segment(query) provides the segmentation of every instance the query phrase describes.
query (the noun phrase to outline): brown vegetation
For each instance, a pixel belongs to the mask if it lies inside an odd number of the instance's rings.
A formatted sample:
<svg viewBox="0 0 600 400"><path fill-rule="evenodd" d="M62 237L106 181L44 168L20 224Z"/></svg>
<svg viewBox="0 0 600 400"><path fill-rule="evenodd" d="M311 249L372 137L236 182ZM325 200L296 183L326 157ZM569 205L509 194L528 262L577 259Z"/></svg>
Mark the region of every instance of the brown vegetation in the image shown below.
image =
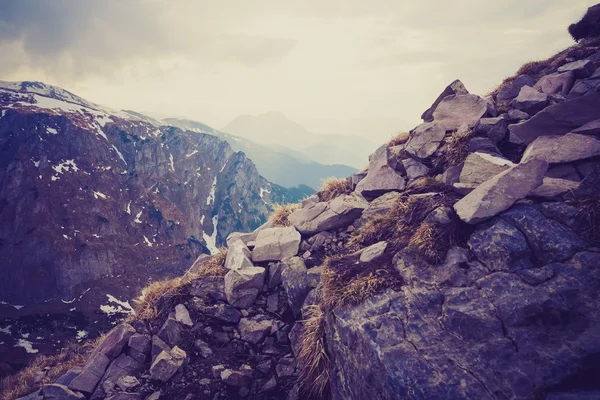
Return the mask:
<svg viewBox="0 0 600 400"><path fill-rule="evenodd" d="M403 144L408 141L409 137L409 133L407 132L401 132L396 135L388 142L388 146L391 147Z"/></svg>
<svg viewBox="0 0 600 400"><path fill-rule="evenodd" d="M273 211L269 218L269 222L272 227L286 227L291 225L288 219L288 217L292 212L300 207L300 205L296 203L294 204L275 204Z"/></svg>
<svg viewBox="0 0 600 400"><path fill-rule="evenodd" d="M587 197L585 198L577 199L569 201L568 204L576 208L577 210L577 216L582 225L580 229L580 232L583 237L591 243L597 246L600 246L600 197Z"/></svg>
<svg viewBox="0 0 600 400"><path fill-rule="evenodd" d="M465 130L460 129L448 137L446 138L446 146L445 159L448 166L454 166L458 165L464 161L470 152L469 145L469 140L473 135L474 133L472 129Z"/></svg>
<svg viewBox="0 0 600 400"><path fill-rule="evenodd" d="M454 219L449 223L443 224L431 222L424 222L417 228L411 237L408 244L408 250L422 257L428 262L432 264L437 264L444 261L448 250L454 245L458 243L461 230L461 223L458 219Z"/></svg>
<svg viewBox="0 0 600 400"><path fill-rule="evenodd" d="M306 318L302 323L302 327L301 338L299 342L299 351L298 358L300 369L298 380L301 390L306 397L313 398L322 398L329 386L330 378L330 369L329 360L325 348L324 317L323 311L319 305L315 305L303 308L303 314Z"/></svg>
<svg viewBox="0 0 600 400"><path fill-rule="evenodd" d="M332 177L325 180L322 185L321 189L319 192L319 199L322 201L329 201L341 195L346 194L350 194L352 191L352 187L345 178L334 178Z"/></svg>

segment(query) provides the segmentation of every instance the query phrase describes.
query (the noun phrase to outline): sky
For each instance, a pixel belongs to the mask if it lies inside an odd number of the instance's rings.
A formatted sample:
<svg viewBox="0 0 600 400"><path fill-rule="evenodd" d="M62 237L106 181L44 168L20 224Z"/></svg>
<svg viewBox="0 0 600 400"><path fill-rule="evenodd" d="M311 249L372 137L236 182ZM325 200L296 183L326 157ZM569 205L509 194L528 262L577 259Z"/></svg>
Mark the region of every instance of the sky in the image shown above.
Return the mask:
<svg viewBox="0 0 600 400"><path fill-rule="evenodd" d="M130 109L166 117L183 117L197 120L219 129L239 115L278 111L316 133L352 134L382 140L420 124L421 114L451 81L460 78L470 92L484 95L525 62L548 57L573 43L567 32L568 25L577 21L596 0L504 0L492 2L477 0L371 0L232 0L160 1L124 0L89 1L73 0L1 0L0 5L0 80L36 80L60 86L90 101L118 109Z"/></svg>

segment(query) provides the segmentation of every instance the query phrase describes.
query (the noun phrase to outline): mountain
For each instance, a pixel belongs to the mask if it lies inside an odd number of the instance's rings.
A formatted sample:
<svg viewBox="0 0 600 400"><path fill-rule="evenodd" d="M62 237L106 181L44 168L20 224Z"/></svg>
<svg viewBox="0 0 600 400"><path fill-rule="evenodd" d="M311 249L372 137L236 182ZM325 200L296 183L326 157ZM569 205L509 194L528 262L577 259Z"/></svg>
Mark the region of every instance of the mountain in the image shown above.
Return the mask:
<svg viewBox="0 0 600 400"><path fill-rule="evenodd" d="M168 118L163 120L166 124L190 131L215 135L230 144L234 151L242 151L254 162L259 172L270 181L286 187L305 185L313 189L318 189L326 178L333 177L347 177L357 170L345 165L325 165L312 161L302 153L278 144L260 144L242 137L218 131L202 123L183 119Z"/></svg>
<svg viewBox="0 0 600 400"><path fill-rule="evenodd" d="M317 134L309 131L299 124L290 120L280 113L276 112L269 112L255 116L247 115L239 116L220 130L261 144L285 146L303 154L309 159L319 163L348 165L357 169L362 169L365 165L365 160L372 151L376 148L377 144L359 136L347 135Z"/></svg>

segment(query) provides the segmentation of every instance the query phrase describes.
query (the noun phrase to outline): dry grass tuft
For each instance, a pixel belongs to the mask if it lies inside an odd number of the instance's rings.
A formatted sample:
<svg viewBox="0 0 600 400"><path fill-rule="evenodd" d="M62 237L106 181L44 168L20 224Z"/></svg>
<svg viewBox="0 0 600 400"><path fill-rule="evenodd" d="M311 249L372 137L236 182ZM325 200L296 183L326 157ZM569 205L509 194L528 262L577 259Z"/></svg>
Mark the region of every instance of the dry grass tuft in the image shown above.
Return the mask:
<svg viewBox="0 0 600 400"><path fill-rule="evenodd" d="M388 142L388 146L391 147L403 144L407 142L409 138L409 133L407 132L401 132L396 135Z"/></svg>
<svg viewBox="0 0 600 400"><path fill-rule="evenodd" d="M448 166L456 166L463 162L469 154L470 151L469 146L469 140L474 134L473 130L464 130L460 129L446 139L446 143L447 149L446 148L445 158Z"/></svg>
<svg viewBox="0 0 600 400"><path fill-rule="evenodd" d="M275 204L274 209L272 213L269 218L269 223L274 227L286 227L291 225L288 219L289 215L295 210L300 208L300 204L295 203L293 204Z"/></svg>
<svg viewBox="0 0 600 400"><path fill-rule="evenodd" d="M322 398L327 391L330 383L330 370L329 359L325 349L324 313L319 305L304 307L303 312L306 317L304 321L299 344L300 348L298 356L300 371L298 381L302 392L309 398Z"/></svg>
<svg viewBox="0 0 600 400"><path fill-rule="evenodd" d="M582 225L580 232L583 237L591 243L597 246L600 246L600 197L588 197L569 201L568 204L576 208L577 210L577 216Z"/></svg>
<svg viewBox="0 0 600 400"><path fill-rule="evenodd" d="M422 257L428 262L432 264L437 264L445 260L447 252L451 246L457 244L460 230L460 222L455 220L447 224L442 224L430 222L422 223L415 231L411 237L408 244L408 249L413 252Z"/></svg>
<svg viewBox="0 0 600 400"><path fill-rule="evenodd" d="M346 179L338 178L331 177L326 179L323 183L321 189L319 193L319 197L321 201L329 201L341 195L345 194L349 194L352 192L352 188Z"/></svg>
<svg viewBox="0 0 600 400"><path fill-rule="evenodd" d="M227 254L227 248L223 247L219 248L219 252L203 263L198 269L193 272L188 271L182 278L182 284L187 284L196 279L205 277L214 276L223 276L227 273L227 269L224 267Z"/></svg>
<svg viewBox="0 0 600 400"><path fill-rule="evenodd" d="M408 194L439 193L443 193L452 190L447 185L433 177L425 176L416 179L411 182L408 186L405 192Z"/></svg>
<svg viewBox="0 0 600 400"><path fill-rule="evenodd" d="M40 355L27 367L15 374L4 378L0 382L0 400L13 400L34 392L46 384L52 383L59 377L68 371L72 367L83 364L92 347L76 343L71 343L55 355ZM40 382L36 382L36 372L44 370L48 368L47 373Z"/></svg>

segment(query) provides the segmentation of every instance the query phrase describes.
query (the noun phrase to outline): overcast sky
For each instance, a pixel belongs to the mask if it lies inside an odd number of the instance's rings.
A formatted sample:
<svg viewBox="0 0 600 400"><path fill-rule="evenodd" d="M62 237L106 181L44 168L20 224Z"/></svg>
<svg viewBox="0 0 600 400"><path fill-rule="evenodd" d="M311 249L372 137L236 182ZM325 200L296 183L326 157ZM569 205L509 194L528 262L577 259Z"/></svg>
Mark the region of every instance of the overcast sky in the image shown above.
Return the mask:
<svg viewBox="0 0 600 400"><path fill-rule="evenodd" d="M66 0L0 0L0 80L38 80L61 86L91 101L115 108L124 108L178 117L190 117L219 129L238 115L278 111L316 132L358 134L384 140L396 131L410 129L420 122L419 117L448 83L459 77L471 93L484 94L527 61L545 58L572 44L566 29L569 24L579 19L594 0L502 0L498 1L466 0L371 0L269 0L163 1L118 0L96 1Z"/></svg>

